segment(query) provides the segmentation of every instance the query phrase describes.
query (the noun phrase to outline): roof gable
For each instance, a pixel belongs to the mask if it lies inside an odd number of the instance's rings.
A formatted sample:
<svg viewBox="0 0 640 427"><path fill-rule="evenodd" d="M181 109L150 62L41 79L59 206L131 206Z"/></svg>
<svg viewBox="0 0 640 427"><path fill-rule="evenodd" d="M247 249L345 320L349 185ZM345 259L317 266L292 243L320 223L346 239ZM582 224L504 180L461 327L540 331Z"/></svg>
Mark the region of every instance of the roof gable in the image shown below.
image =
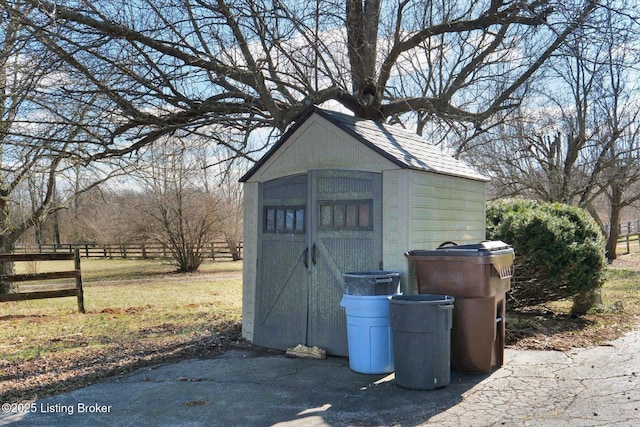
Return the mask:
<svg viewBox="0 0 640 427"><path fill-rule="evenodd" d="M456 159L414 133L397 126L385 124L359 118L341 113L321 109L314 107L297 121L282 137L239 181L244 182L249 180L252 175L257 172L267 159L273 155L295 131L302 124L314 113L322 117L349 134L372 150L386 158L401 168L418 170L488 182L489 179L476 171L464 162Z"/></svg>

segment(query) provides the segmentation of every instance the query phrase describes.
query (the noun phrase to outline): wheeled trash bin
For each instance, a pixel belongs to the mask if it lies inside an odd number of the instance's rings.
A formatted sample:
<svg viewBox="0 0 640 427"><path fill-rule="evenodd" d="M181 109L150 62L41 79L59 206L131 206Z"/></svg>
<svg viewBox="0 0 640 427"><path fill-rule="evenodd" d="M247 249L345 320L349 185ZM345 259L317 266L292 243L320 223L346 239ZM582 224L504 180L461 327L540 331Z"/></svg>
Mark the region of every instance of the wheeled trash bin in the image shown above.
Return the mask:
<svg viewBox="0 0 640 427"><path fill-rule="evenodd" d="M453 296L456 302L453 312L453 324L451 332L451 366L453 370L464 373L487 373L503 364L504 356L505 322L505 296L510 287L515 255L511 246L501 241L485 241L476 244L458 245L452 242L445 242L435 250L415 250L405 253L409 263L410 274L416 277L419 294L445 294Z"/></svg>

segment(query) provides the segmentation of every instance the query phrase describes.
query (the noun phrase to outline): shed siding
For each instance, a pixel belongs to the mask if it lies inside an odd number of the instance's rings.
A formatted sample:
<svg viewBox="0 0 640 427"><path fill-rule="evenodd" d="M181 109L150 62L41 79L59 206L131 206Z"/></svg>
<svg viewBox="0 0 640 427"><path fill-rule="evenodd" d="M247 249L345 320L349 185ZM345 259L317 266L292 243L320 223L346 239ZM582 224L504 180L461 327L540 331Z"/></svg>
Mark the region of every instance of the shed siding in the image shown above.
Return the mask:
<svg viewBox="0 0 640 427"><path fill-rule="evenodd" d="M338 169L353 170L379 173L383 169L396 167L393 163L368 148L348 134L321 117L313 117L303 124L268 160L250 180L263 182L286 176L306 173L313 169Z"/></svg>
<svg viewBox="0 0 640 427"><path fill-rule="evenodd" d="M256 268L258 241L258 221L259 217L258 208L258 183L245 183L243 189L244 193L243 210L243 242L243 255L244 259L243 266L243 274L242 337L253 342L254 322L255 318L256 284L257 273Z"/></svg>
<svg viewBox="0 0 640 427"><path fill-rule="evenodd" d="M409 201L411 209L409 221L411 232L409 239L410 249L433 249L443 242L451 240L461 243L473 243L484 239L485 233L485 186L483 182L461 179L443 175L419 173L412 171L407 171L410 175L410 186L411 196Z"/></svg>
<svg viewBox="0 0 640 427"><path fill-rule="evenodd" d="M406 293L416 293L415 284L410 274L404 252L413 249L433 249L443 242L452 240L461 243L475 243L485 238L485 186L483 182L436 174L403 169L404 170L385 171L383 182L384 217L383 230L383 256L385 269L397 270L402 273L403 286L402 291Z"/></svg>
<svg viewBox="0 0 640 427"><path fill-rule="evenodd" d="M404 287L407 265L406 258L402 255L408 250L409 244L409 233L407 229L407 220L409 213L409 186L407 182L409 176L406 170L397 169L384 171L383 176L383 265L384 269L401 272L401 290L405 293L409 292Z"/></svg>

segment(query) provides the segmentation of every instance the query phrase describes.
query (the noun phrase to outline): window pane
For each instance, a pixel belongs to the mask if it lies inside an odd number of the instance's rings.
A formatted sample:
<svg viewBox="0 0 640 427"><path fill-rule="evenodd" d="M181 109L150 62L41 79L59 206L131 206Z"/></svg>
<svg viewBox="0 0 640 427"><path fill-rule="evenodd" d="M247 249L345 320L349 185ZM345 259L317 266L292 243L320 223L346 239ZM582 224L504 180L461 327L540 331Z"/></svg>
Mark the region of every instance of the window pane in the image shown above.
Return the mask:
<svg viewBox="0 0 640 427"><path fill-rule="evenodd" d="M332 222L333 214L332 205L321 205L320 208L320 226L323 227L330 227L332 226Z"/></svg>
<svg viewBox="0 0 640 427"><path fill-rule="evenodd" d="M350 228L354 228L358 227L358 205L353 203L351 204L346 205L346 227Z"/></svg>
<svg viewBox="0 0 640 427"><path fill-rule="evenodd" d="M267 209L266 212L266 230L270 231L274 231L275 229L275 209Z"/></svg>
<svg viewBox="0 0 640 427"><path fill-rule="evenodd" d="M294 212L296 212L292 209L288 209L286 210L285 221L285 229L288 231L293 231L294 229Z"/></svg>
<svg viewBox="0 0 640 427"><path fill-rule="evenodd" d="M276 227L275 225L276 230L280 231L284 231L285 221L285 213L284 209L277 209L276 212Z"/></svg>
<svg viewBox="0 0 640 427"><path fill-rule="evenodd" d="M345 225L345 205L339 204L337 204L333 206L333 214L334 212L333 218L334 226L337 227L344 227Z"/></svg>
<svg viewBox="0 0 640 427"><path fill-rule="evenodd" d="M304 209L296 209L295 214L295 231L304 231L305 227L304 226L305 218L304 213Z"/></svg>
<svg viewBox="0 0 640 427"><path fill-rule="evenodd" d="M371 223L371 219L370 204L368 203L362 203L360 204L359 205L359 227L367 228L370 227Z"/></svg>

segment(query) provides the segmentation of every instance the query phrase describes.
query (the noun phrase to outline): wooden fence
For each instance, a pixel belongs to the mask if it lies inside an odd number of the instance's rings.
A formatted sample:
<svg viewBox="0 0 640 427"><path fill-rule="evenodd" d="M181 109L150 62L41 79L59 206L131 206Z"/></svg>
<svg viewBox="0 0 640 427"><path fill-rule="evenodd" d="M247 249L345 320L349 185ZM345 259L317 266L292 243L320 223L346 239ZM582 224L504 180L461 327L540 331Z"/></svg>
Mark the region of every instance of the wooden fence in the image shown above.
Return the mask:
<svg viewBox="0 0 640 427"><path fill-rule="evenodd" d="M81 256L87 258L107 258L111 259L115 258L132 259L167 259L171 258L171 252L168 246L159 244L143 243L109 244L104 245L100 244L82 243L70 243L66 244L17 245L14 251L15 254L26 253L72 253L76 250L79 250ZM217 240L210 243L207 248L207 258L215 260L237 260L242 259L242 241L231 249L225 240Z"/></svg>
<svg viewBox="0 0 640 427"><path fill-rule="evenodd" d="M0 294L0 302L19 301L49 298L67 297L74 296L77 298L78 309L81 314L85 312L80 261L80 252L77 248L73 252L61 253L13 254L0 254L0 263L51 261L74 260L74 270L58 271L43 273L30 273L22 274L0 275L0 282L9 283L39 281L46 281L60 279L71 278L75 278L75 286L71 287L66 284L62 286L54 283L46 283L39 285L26 285L27 291L20 291L12 293L4 293Z"/></svg>
<svg viewBox="0 0 640 427"><path fill-rule="evenodd" d="M619 234L617 244L626 246L626 254L631 253L631 248L632 242L636 241L640 246L640 220L636 220L618 224L618 230Z"/></svg>

